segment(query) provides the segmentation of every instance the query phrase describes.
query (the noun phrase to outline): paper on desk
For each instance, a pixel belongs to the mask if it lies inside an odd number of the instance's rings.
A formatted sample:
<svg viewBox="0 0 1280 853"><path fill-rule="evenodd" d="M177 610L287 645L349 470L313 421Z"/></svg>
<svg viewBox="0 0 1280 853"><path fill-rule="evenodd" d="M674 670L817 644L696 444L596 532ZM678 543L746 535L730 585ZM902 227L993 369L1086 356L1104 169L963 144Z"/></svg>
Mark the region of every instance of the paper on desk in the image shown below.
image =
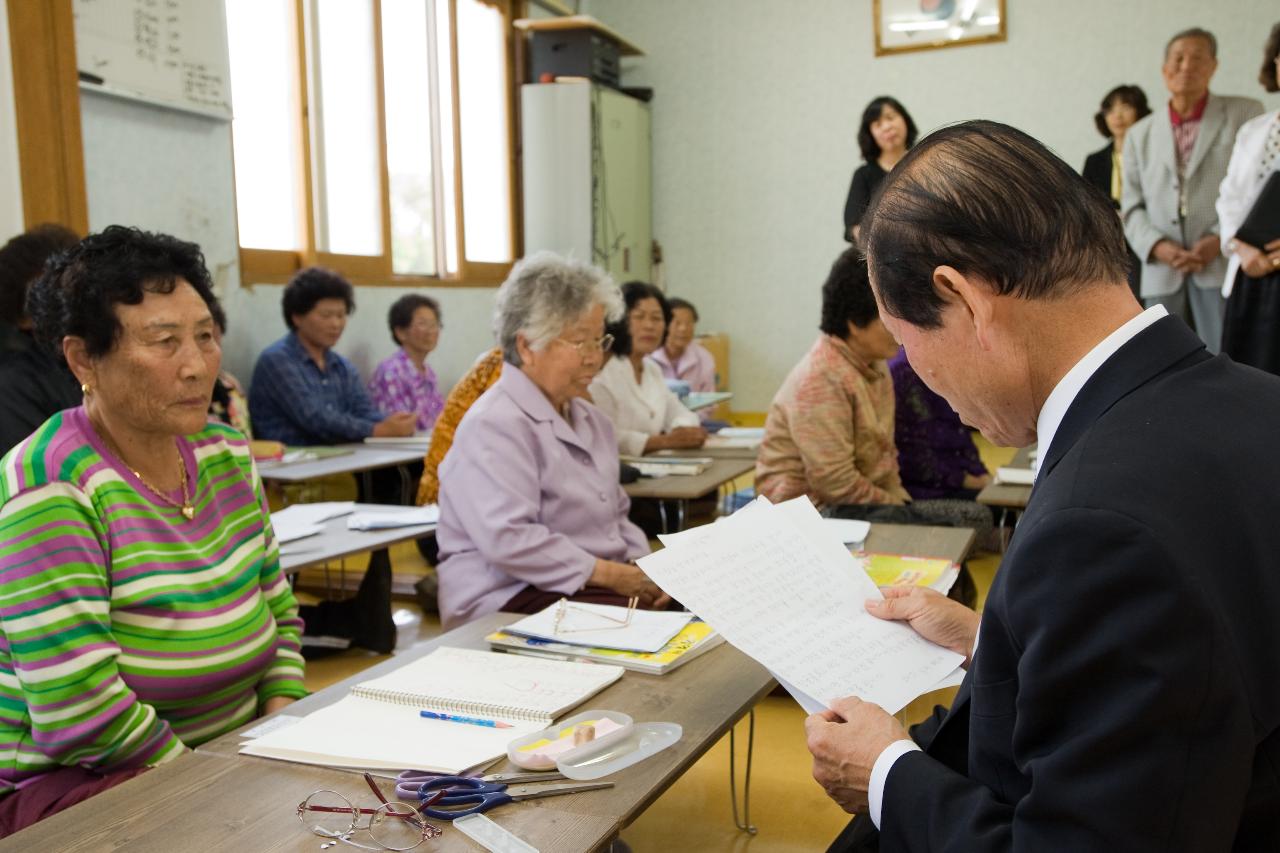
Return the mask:
<svg viewBox="0 0 1280 853"><path fill-rule="evenodd" d="M285 543L293 541L322 532L322 523L327 520L351 513L354 506L353 502L324 502L292 505L271 514L272 524L278 542Z"/></svg>
<svg viewBox="0 0 1280 853"><path fill-rule="evenodd" d="M807 498L774 506L758 501L720 523L703 527L700 535L684 537L637 562L662 589L707 621L731 643L781 677L795 689L825 704L851 694L895 713L914 697L930 690L962 662L963 657L926 641L904 624L877 619L865 611L864 600L882 595L837 536L833 536Z"/></svg>
<svg viewBox="0 0 1280 853"><path fill-rule="evenodd" d="M240 733L240 738L253 739L261 737L273 731L291 726L301 721L303 717L284 714L276 714L248 730Z"/></svg>
<svg viewBox="0 0 1280 853"><path fill-rule="evenodd" d="M348 520L348 528L355 530L375 530L438 523L440 513L438 505L429 504L422 506L393 511L365 511L353 513Z"/></svg>
<svg viewBox="0 0 1280 853"><path fill-rule="evenodd" d="M1026 468L998 467L996 474L996 482L999 483L1015 485L1025 485L1029 486L1034 484L1035 474L1034 469Z"/></svg>
<svg viewBox="0 0 1280 853"><path fill-rule="evenodd" d="M825 520L826 526L838 536L841 542L847 545L854 545L864 542L870 531L870 523L863 520L829 518Z"/></svg>

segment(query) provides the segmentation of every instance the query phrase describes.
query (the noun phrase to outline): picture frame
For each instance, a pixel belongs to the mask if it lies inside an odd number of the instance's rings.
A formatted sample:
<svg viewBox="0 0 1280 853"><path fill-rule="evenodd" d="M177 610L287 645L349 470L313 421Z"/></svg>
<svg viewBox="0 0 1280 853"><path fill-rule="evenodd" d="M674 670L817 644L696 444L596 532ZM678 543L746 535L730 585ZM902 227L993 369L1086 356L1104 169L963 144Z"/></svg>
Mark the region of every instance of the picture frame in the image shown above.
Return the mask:
<svg viewBox="0 0 1280 853"><path fill-rule="evenodd" d="M873 0L872 9L876 56L977 44L1007 41L1006 0Z"/></svg>

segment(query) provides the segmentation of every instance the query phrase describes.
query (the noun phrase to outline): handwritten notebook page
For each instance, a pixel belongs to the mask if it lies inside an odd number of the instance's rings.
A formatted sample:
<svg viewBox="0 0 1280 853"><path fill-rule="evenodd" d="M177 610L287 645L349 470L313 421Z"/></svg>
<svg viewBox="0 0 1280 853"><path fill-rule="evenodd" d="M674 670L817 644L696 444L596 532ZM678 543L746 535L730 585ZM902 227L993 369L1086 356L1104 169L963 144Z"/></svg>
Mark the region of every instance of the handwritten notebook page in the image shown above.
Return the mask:
<svg viewBox="0 0 1280 853"><path fill-rule="evenodd" d="M926 641L905 625L878 619L865 612L864 601L881 595L838 538L822 530L822 520L807 499L776 506L757 503L693 537L683 537L674 545L638 560L642 568L660 586L723 634L726 640L779 675L799 691L825 704L853 694L895 713L915 697L931 689L958 666L963 657Z"/></svg>

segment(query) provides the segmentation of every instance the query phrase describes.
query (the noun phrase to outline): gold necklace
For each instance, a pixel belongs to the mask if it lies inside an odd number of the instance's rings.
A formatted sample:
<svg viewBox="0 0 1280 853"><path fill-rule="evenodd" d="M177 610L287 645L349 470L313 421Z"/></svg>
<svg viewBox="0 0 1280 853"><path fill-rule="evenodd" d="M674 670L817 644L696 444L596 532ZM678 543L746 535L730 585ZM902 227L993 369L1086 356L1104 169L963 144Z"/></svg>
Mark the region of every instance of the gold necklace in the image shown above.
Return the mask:
<svg viewBox="0 0 1280 853"><path fill-rule="evenodd" d="M131 467L125 462L123 454L103 430L95 428L99 435L117 458L151 493L165 503L180 510L186 520L193 520L195 515L195 508L192 502L192 497L189 493L189 483L185 463L179 450L179 467L182 499L181 503L175 501L162 491L156 488L142 476L141 472Z"/></svg>

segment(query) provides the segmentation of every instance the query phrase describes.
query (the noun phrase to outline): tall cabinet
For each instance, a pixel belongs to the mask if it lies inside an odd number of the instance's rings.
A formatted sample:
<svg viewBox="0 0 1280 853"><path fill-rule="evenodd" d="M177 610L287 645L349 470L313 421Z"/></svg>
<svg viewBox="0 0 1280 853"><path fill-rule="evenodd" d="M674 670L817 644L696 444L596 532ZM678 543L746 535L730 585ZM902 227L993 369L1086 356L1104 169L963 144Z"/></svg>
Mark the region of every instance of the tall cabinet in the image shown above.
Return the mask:
<svg viewBox="0 0 1280 853"><path fill-rule="evenodd" d="M650 105L613 89L583 81L523 85L521 93L524 253L547 249L589 261L607 270L620 283L635 279L650 281L652 259L651 132Z"/></svg>

